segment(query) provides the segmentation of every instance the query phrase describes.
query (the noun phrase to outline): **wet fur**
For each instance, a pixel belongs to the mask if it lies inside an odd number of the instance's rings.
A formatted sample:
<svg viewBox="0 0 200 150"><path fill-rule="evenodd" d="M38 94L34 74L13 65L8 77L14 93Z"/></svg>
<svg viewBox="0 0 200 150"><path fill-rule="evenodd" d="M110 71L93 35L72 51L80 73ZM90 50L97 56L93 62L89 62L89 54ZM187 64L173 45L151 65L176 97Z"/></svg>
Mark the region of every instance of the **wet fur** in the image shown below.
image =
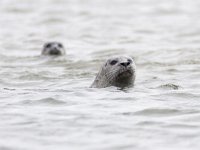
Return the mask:
<svg viewBox="0 0 200 150"><path fill-rule="evenodd" d="M132 58L128 57L129 56L122 56L118 57L114 57L110 59L107 60L102 66L94 81L91 86L91 87L96 88L104 88L109 86L124 87L130 87L134 85L135 77L135 70L136 68ZM123 62L128 61L126 60L131 59L132 61L132 62L129 66L125 67L121 66L120 63ZM113 66L109 64L110 62L111 61L115 59L118 60L118 64L114 65Z"/></svg>
<svg viewBox="0 0 200 150"><path fill-rule="evenodd" d="M57 42L48 42L44 44L42 52L42 55L57 56L65 55L65 51L64 47L61 43ZM57 49L56 50L56 51L53 50Z"/></svg>

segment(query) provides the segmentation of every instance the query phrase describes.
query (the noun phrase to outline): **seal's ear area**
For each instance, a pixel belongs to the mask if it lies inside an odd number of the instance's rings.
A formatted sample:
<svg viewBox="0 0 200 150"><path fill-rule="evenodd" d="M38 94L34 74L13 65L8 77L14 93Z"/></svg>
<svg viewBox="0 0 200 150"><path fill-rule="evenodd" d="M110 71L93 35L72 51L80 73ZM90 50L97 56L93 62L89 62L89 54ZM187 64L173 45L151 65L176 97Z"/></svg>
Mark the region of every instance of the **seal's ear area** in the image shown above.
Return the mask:
<svg viewBox="0 0 200 150"><path fill-rule="evenodd" d="M107 59L104 64L104 67L108 66L110 63L110 59Z"/></svg>
<svg viewBox="0 0 200 150"><path fill-rule="evenodd" d="M103 65L106 67L107 66L107 62Z"/></svg>

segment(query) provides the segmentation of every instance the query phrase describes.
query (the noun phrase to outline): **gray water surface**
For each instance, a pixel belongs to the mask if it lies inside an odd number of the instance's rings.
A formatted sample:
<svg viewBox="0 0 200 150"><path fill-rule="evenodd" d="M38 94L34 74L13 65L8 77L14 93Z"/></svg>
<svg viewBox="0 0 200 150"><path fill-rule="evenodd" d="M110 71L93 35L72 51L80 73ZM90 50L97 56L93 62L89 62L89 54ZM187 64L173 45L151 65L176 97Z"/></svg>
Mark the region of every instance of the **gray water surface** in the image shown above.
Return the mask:
<svg viewBox="0 0 200 150"><path fill-rule="evenodd" d="M0 150L112 150L179 150L200 150L200 36L200 1L194 0L91 0L0 0L0 7L0 138ZM137 76L134 88L122 90L112 87L101 89L89 88L102 63L111 56L125 54L134 57L137 67ZM67 55L59 58L52 58L40 56L42 45L48 41L61 41L65 46Z"/></svg>

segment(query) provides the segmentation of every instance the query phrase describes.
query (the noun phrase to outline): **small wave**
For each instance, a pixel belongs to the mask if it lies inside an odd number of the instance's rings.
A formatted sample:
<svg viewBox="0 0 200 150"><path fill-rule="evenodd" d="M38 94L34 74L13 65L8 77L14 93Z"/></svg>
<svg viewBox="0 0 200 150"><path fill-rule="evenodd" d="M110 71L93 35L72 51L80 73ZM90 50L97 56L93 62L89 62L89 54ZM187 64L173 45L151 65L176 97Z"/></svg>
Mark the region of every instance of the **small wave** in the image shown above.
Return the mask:
<svg viewBox="0 0 200 150"><path fill-rule="evenodd" d="M44 99L34 100L25 100L21 102L21 104L28 105L61 105L66 103L63 101L52 98L42 98Z"/></svg>
<svg viewBox="0 0 200 150"><path fill-rule="evenodd" d="M151 116L171 116L178 115L182 113L180 110L174 109L170 109L162 108L164 109L158 108L149 108L151 109L146 109L139 111L135 112L134 115L138 115Z"/></svg>
<svg viewBox="0 0 200 150"><path fill-rule="evenodd" d="M167 89L178 90L181 88L179 85L174 85L176 84L167 83L169 84L160 85L159 88Z"/></svg>

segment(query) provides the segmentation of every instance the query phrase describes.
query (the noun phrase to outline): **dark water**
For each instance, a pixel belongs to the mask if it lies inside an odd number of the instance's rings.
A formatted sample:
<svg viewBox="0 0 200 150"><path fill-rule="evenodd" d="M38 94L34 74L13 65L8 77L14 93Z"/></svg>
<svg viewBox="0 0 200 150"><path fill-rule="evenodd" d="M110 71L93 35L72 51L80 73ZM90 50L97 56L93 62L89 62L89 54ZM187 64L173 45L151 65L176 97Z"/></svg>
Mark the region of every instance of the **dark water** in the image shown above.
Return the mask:
<svg viewBox="0 0 200 150"><path fill-rule="evenodd" d="M186 0L85 0L0 0L0 7L0 120L0 150L33 150L37 149L50 150L60 149L95 150L130 150L134 149L141 150L153 149L157 150L164 149L199 150L200 146L200 45L200 1L196 0L191 1ZM123 54L129 55L135 58L137 69L137 75L135 87L121 91L113 87L102 89L93 89L89 88L101 64L110 56ZM61 41L66 47L67 55L59 58L50 58L40 56L42 45L47 41Z"/></svg>

